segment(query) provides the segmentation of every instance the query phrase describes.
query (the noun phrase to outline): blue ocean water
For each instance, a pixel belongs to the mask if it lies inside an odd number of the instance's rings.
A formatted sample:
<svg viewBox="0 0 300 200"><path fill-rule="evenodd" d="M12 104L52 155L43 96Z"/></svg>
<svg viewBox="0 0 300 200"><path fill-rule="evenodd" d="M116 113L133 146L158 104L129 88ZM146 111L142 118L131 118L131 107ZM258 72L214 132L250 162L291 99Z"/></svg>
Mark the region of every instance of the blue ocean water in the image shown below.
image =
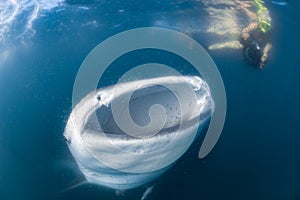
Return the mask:
<svg viewBox="0 0 300 200"><path fill-rule="evenodd" d="M5 19L10 19L16 6L6 7L7 14L2 12L1 30L0 59L0 199L22 199L27 200L48 199L140 199L147 186L124 192L118 195L113 190L94 185L86 184L67 190L80 182L82 178L62 136L68 115L71 111L71 103L73 84L80 65L89 52L102 41L115 34L129 29L148 26L159 26L168 27L186 33L207 48L211 38L208 33L203 32L208 23L202 3L197 1L100 1L68 0L64 1L41 1L40 5L20 0L18 13L12 21L5 23ZM225 85L227 97L227 113L225 125L220 139L211 153L201 161L197 156L204 134L175 165L161 177L153 183L154 187L148 199L201 199L205 200L248 199L300 200L300 145L300 121L298 116L300 112L299 73L299 37L300 29L299 4L294 1L287 1L287 5L280 5L265 1L272 17L272 39L273 47L269 62L263 70L256 69L247 65L243 60L241 50L223 50L209 52L218 67ZM117 61L114 65L133 66L144 62L155 61L169 65L191 75L195 71L186 71L186 63L167 53L149 50L145 53L136 52L129 58ZM100 84L107 85L114 83L121 73L112 68Z"/></svg>

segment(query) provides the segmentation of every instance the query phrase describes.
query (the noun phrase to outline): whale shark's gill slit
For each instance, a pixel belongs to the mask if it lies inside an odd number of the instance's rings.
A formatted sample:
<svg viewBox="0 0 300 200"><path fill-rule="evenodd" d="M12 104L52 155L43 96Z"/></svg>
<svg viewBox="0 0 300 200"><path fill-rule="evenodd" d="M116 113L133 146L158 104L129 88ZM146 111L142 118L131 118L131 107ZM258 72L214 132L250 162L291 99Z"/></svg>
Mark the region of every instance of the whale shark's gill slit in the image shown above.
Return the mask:
<svg viewBox="0 0 300 200"><path fill-rule="evenodd" d="M193 142L199 133L207 124L214 109L214 104L207 83L199 77L191 76L169 76L167 77L151 78L143 80L127 82L94 91L84 97L73 109L68 120L64 135L69 140L68 146L87 182L119 190L134 188L150 182L156 179L173 165L177 159L181 157ZM132 134L128 128L132 127L127 122L133 122L137 129L145 131L146 137ZM161 129L156 132L156 122ZM129 127L120 127L121 124ZM163 113L166 117L160 117ZM133 121L128 121L129 117ZM122 123L123 119L126 123Z"/></svg>

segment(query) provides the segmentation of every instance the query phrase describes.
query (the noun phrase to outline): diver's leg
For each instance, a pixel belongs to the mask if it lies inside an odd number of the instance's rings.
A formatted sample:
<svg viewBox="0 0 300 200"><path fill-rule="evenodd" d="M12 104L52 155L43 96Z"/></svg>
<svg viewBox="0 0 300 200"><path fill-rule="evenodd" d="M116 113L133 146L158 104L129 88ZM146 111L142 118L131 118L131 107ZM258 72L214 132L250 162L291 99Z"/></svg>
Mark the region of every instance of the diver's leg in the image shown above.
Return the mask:
<svg viewBox="0 0 300 200"><path fill-rule="evenodd" d="M243 10L244 10L244 11L251 20L258 18L257 17L256 13L251 11L247 8L241 6L240 8Z"/></svg>
<svg viewBox="0 0 300 200"><path fill-rule="evenodd" d="M226 48L237 49L241 49L243 46L239 41L235 40L233 41L229 41L221 43L217 43L209 46L208 49L211 50L216 50Z"/></svg>
<svg viewBox="0 0 300 200"><path fill-rule="evenodd" d="M252 7L253 3L253 1L246 1L236 0L236 3L245 8L247 8Z"/></svg>
<svg viewBox="0 0 300 200"><path fill-rule="evenodd" d="M241 10L245 10L244 11L251 20L256 19L257 17L256 13L251 11L250 10L249 8L253 7L253 3L252 1L252 6L250 3L246 3L243 1L237 1L238 5L239 4L238 8L243 9Z"/></svg>

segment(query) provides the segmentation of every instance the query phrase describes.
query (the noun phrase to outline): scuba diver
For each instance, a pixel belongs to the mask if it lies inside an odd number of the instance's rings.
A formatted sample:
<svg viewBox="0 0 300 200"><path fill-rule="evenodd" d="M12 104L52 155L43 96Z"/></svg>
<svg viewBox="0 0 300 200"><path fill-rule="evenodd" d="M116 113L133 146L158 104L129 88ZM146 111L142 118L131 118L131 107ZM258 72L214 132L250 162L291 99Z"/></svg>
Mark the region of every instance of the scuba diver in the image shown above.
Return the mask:
<svg viewBox="0 0 300 200"><path fill-rule="evenodd" d="M268 9L264 5L264 0L242 0L228 1L226 9L221 7L227 1L214 1L213 5L210 0L209 1L205 1L207 6L207 10L211 17L211 24L208 31L225 39L221 42L209 45L208 49L212 50L228 48L237 49L242 49L244 58L247 63L252 66L258 67L262 69L268 61L268 57L272 47L270 39L271 20ZM246 19L247 20L251 21L246 24L246 28L241 28L241 24L245 24ZM220 6L221 8L215 8L216 6ZM243 12L246 17L243 17ZM215 3L219 2L219 4Z"/></svg>
<svg viewBox="0 0 300 200"><path fill-rule="evenodd" d="M261 0L254 0L255 4L256 4L257 10L256 14L250 11L245 7L242 8L246 10L244 11L254 20L247 27L242 30L241 40L240 42L243 46L243 53L245 60L249 65L256 66L262 69L268 60L268 56L270 51L272 47L270 40L271 19L268 12L267 8L262 4L265 3Z"/></svg>

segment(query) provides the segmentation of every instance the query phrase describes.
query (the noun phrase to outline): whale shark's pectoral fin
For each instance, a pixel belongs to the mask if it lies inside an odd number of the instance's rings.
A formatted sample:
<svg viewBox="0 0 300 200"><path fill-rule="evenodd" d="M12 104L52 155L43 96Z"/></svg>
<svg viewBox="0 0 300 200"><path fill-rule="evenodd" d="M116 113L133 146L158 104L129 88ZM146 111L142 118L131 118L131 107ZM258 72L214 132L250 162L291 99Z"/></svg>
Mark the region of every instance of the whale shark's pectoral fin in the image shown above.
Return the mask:
<svg viewBox="0 0 300 200"><path fill-rule="evenodd" d="M239 41L235 40L233 41L226 42L220 43L216 43L212 45L211 45L207 48L210 50L215 50L227 48L236 49L241 49L243 46Z"/></svg>
<svg viewBox="0 0 300 200"><path fill-rule="evenodd" d="M117 189L119 190L115 190L115 194L119 197L124 197L127 190L125 189Z"/></svg>
<svg viewBox="0 0 300 200"><path fill-rule="evenodd" d="M149 186L151 187L147 187L147 188L143 194L141 198L141 200L143 200L147 199L150 194L152 193L154 186Z"/></svg>
<svg viewBox="0 0 300 200"><path fill-rule="evenodd" d="M64 189L57 191L59 193L64 193L79 187L86 184L89 184L85 179L83 176L80 176L78 177L69 184L69 186L68 186Z"/></svg>

